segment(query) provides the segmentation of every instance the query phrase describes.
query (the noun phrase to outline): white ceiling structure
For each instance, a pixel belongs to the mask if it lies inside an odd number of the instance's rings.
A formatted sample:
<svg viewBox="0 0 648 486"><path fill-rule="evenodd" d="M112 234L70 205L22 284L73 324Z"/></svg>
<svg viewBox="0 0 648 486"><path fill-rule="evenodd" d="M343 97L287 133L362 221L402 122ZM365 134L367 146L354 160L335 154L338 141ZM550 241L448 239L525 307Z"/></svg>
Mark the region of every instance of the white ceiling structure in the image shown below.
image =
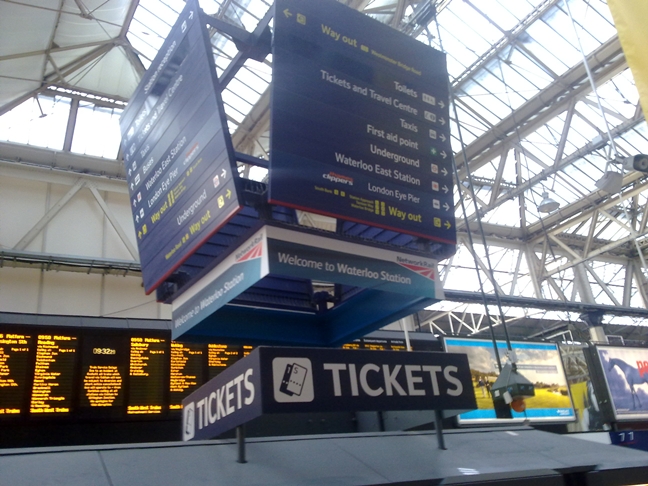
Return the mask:
<svg viewBox="0 0 648 486"><path fill-rule="evenodd" d="M447 53L452 93L451 126L456 167L455 205L459 244L457 255L441 263L441 275L449 299L420 314L422 328L437 333L483 333L489 320L497 326L504 317L516 336L553 337L584 329L578 322L580 313L602 310L608 332L642 339L647 310L648 180L642 172L622 170L620 158L648 152L648 132L638 95L605 0L443 0L428 2L413 0L347 0L342 2ZM0 159L7 164L26 159L20 144L49 148L57 155L32 154L30 163L125 181L114 132L118 116L184 6L183 0L0 0L0 140L7 141L0 150ZM272 80L272 60L270 55L262 62L247 60L222 93L236 150L257 157L268 158L269 103L267 89ZM204 13L251 32L272 6L271 0L200 0ZM223 75L237 55L237 48L230 38L213 30L212 43L218 75ZM90 112L110 125L92 145L82 141L95 135L79 117ZM0 235L0 248L6 265L26 264L17 246L4 244ZM621 187L609 192L596 186L606 172L620 172ZM84 264L74 254L58 260L61 269ZM548 213L537 209L547 196L560 205ZM240 168L245 176L262 178L264 174ZM57 128L43 128L44 120L57 120ZM74 157L74 153L92 155L86 162ZM489 307L485 317L482 290ZM121 270L125 262L113 262Z"/></svg>

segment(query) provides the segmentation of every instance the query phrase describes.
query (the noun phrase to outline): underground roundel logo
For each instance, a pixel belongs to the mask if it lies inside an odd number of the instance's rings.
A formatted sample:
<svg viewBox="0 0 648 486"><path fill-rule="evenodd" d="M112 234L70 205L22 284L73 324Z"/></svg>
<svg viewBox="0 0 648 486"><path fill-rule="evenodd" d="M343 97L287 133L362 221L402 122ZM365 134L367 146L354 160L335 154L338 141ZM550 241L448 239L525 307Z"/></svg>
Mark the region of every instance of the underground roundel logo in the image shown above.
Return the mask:
<svg viewBox="0 0 648 486"><path fill-rule="evenodd" d="M280 403L295 402L311 402L314 398L314 392L312 366L310 359L306 358L285 357L275 357L272 362L273 376L273 388L275 401Z"/></svg>

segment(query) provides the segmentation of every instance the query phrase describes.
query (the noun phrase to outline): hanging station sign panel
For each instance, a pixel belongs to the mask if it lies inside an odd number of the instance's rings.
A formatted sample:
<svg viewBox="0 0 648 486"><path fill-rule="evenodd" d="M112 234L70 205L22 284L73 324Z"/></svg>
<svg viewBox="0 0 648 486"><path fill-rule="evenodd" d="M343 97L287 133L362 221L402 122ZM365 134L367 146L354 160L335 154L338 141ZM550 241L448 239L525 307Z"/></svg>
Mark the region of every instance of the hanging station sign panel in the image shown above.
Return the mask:
<svg viewBox="0 0 648 486"><path fill-rule="evenodd" d="M190 256L242 207L238 197L238 173L219 89L209 37L196 1L189 0L131 99L120 120L126 172L145 288L149 294Z"/></svg>
<svg viewBox="0 0 648 486"><path fill-rule="evenodd" d="M444 54L359 12L333 1L277 0L274 24L270 175L269 180L270 202L410 234L445 243L456 244L453 197L452 156L448 118L448 76Z"/></svg>

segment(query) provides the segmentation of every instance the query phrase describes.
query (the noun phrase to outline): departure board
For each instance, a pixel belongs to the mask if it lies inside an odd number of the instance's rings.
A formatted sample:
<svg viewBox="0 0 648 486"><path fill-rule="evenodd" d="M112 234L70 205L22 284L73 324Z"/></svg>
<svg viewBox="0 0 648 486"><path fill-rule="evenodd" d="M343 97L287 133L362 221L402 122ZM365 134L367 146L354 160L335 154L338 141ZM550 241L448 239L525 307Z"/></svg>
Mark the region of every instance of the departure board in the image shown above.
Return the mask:
<svg viewBox="0 0 648 486"><path fill-rule="evenodd" d="M362 349L362 344L360 340L358 339L359 340L354 340L353 342L345 344L341 347L344 349Z"/></svg>
<svg viewBox="0 0 648 486"><path fill-rule="evenodd" d="M205 346L201 344L186 344L172 341L170 350L171 354L170 359L170 399L169 410L182 410L182 401L185 397L203 384L203 359Z"/></svg>
<svg viewBox="0 0 648 486"><path fill-rule="evenodd" d="M24 334L8 333L0 333L0 416L18 415L23 412L27 390L27 376L30 365L30 353L32 345L32 336Z"/></svg>
<svg viewBox="0 0 648 486"><path fill-rule="evenodd" d="M162 414L165 402L165 377L168 371L168 362L167 351L169 340L163 338L134 336L130 338L129 383L129 396L127 410L127 414Z"/></svg>
<svg viewBox="0 0 648 486"><path fill-rule="evenodd" d="M407 349L406 343L404 340L394 339L368 338L362 338L363 345L363 349L376 350L387 350L406 351Z"/></svg>
<svg viewBox="0 0 648 486"><path fill-rule="evenodd" d="M345 349L354 349L377 350L386 351L384 350L407 351L407 346L404 339L382 338L373 338L365 337L353 341L342 346Z"/></svg>
<svg viewBox="0 0 648 486"><path fill-rule="evenodd" d="M181 412L183 399L207 381L250 353L255 347L251 345L218 343L194 344L172 341L170 331L117 328L87 328L58 326L54 329L42 325L2 324L0 328L0 428L3 422L39 420L64 421L77 419L107 423L112 420L173 419ZM406 346L403 338L378 335L372 335L349 342L344 348L405 350ZM437 350L437 340L417 339L411 332L410 339L415 350Z"/></svg>
<svg viewBox="0 0 648 486"><path fill-rule="evenodd" d="M39 334L37 338L33 382L30 406L30 413L35 414L69 414L71 410L74 385L74 374L76 365L78 338L72 335L54 334Z"/></svg>
<svg viewBox="0 0 648 486"><path fill-rule="evenodd" d="M208 344L208 376L210 380L240 359L240 346L236 346L223 344Z"/></svg>
<svg viewBox="0 0 648 486"><path fill-rule="evenodd" d="M126 379L128 355L128 348L126 339L121 335L101 333L89 336L84 339L81 352L82 392L80 398L80 406L84 411L85 415L103 416L108 415L121 415L121 409L124 404L124 386Z"/></svg>

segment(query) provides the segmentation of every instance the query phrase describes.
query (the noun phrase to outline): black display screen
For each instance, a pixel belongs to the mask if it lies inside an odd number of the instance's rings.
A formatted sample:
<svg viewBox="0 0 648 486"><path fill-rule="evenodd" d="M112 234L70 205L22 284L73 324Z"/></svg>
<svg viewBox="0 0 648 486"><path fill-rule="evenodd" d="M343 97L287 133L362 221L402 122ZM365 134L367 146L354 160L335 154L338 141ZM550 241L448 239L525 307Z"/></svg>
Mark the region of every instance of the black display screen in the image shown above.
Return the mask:
<svg viewBox="0 0 648 486"><path fill-rule="evenodd" d="M36 415L45 414L49 415L70 414L72 407L72 396L74 389L74 382L77 360L78 336L71 333L58 333L38 334L36 338L36 353L32 386L31 390L30 413Z"/></svg>
<svg viewBox="0 0 648 486"><path fill-rule="evenodd" d="M183 399L211 379L247 355L255 348L251 345L214 343L200 344L171 341L171 331L104 328L87 328L58 326L54 328L38 325L2 324L0 328L0 421L61 420L103 421L112 420L175 419L181 411ZM388 350L406 350L405 340L401 338L365 337L343 346L349 348ZM422 350L419 341L411 339L412 348Z"/></svg>
<svg viewBox="0 0 648 486"><path fill-rule="evenodd" d="M9 332L0 332L0 417L21 415L26 407L26 399L28 388L27 377L30 366L30 354L33 344L32 336L25 334Z"/></svg>

